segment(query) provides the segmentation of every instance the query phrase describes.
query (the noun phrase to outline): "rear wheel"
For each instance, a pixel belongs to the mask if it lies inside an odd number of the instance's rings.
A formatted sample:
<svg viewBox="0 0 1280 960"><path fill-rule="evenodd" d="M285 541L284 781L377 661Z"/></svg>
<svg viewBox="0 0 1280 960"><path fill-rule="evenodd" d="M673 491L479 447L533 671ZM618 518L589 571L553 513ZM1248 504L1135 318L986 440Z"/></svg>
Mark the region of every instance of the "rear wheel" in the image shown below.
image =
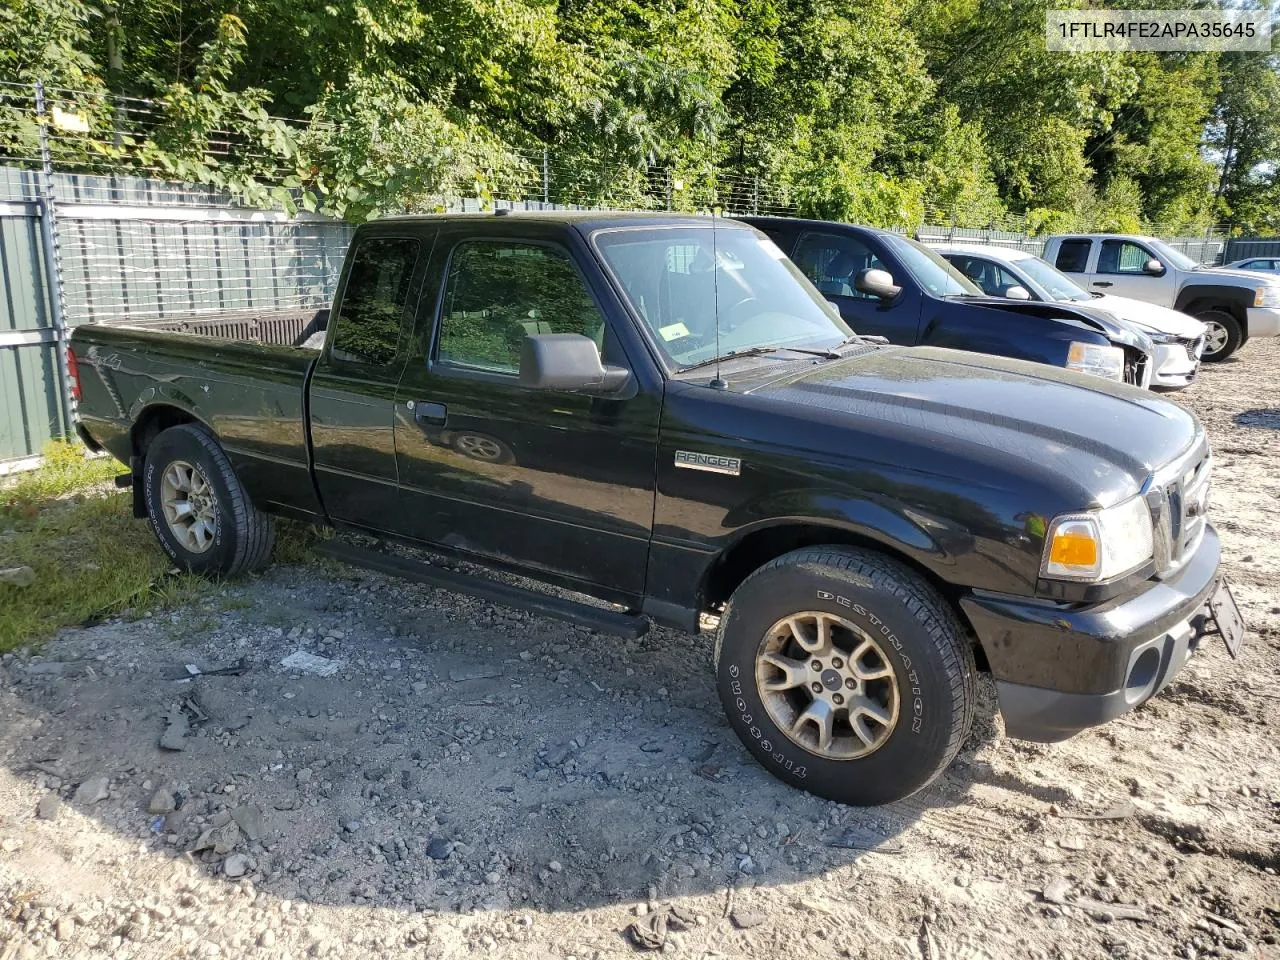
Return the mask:
<svg viewBox="0 0 1280 960"><path fill-rule="evenodd" d="M751 753L776 777L821 797L856 805L875 805L902 799L932 782L953 759L971 726L975 698L973 654L961 627L949 606L925 580L908 568L873 551L817 546L789 553L753 573L735 592L722 617L716 652L717 686L731 725Z"/></svg>
<svg viewBox="0 0 1280 960"><path fill-rule="evenodd" d="M146 450L142 482L148 517L162 546L182 569L197 573L233 576L266 565L274 542L274 528L271 518L253 505L237 478L227 456L210 432L201 425L189 424L168 428L157 435Z"/></svg>
<svg viewBox="0 0 1280 960"><path fill-rule="evenodd" d="M1229 313L1222 310L1212 309L1194 315L1207 326L1205 346L1201 359L1206 362L1217 362L1226 359L1235 353L1245 340L1240 323Z"/></svg>

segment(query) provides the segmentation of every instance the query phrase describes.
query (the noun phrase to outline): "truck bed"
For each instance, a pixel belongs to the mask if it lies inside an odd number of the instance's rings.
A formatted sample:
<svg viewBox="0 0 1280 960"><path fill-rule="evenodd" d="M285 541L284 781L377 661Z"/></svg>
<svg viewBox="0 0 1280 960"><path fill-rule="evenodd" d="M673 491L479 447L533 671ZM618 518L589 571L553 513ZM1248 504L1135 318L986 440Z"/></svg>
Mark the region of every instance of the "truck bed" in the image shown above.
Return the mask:
<svg viewBox="0 0 1280 960"><path fill-rule="evenodd" d="M255 501L293 514L318 515L321 510L309 472L304 387L319 351L296 346L324 327L328 310L222 314L200 319L139 321L123 324L82 325L74 329L70 343L78 363L83 427L124 463L134 454L134 438L156 426L193 419L212 428Z"/></svg>

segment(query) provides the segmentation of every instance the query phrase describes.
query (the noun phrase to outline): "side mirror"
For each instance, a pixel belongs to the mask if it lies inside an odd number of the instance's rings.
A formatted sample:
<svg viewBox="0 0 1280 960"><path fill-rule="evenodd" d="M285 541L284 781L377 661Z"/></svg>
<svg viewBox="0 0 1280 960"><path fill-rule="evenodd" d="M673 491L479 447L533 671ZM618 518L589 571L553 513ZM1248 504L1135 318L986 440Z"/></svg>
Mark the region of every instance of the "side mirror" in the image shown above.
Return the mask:
<svg viewBox="0 0 1280 960"><path fill-rule="evenodd" d="M1030 301L1032 297L1029 291L1024 287L1020 285L1013 285L1006 289L1004 293L1005 298L1023 301Z"/></svg>
<svg viewBox="0 0 1280 960"><path fill-rule="evenodd" d="M860 271L856 276L854 282L854 287L858 292L874 296L883 300L890 300L896 297L901 292L901 288L895 284L892 275L885 270L872 268Z"/></svg>
<svg viewBox="0 0 1280 960"><path fill-rule="evenodd" d="M1165 272L1165 267L1157 258L1150 258L1143 266L1143 272L1148 275L1153 276L1162 276Z"/></svg>
<svg viewBox="0 0 1280 960"><path fill-rule="evenodd" d="M522 345L519 372L520 385L531 389L610 394L622 389L630 380L630 371L622 367L604 365L594 341L582 334L538 334L527 336Z"/></svg>

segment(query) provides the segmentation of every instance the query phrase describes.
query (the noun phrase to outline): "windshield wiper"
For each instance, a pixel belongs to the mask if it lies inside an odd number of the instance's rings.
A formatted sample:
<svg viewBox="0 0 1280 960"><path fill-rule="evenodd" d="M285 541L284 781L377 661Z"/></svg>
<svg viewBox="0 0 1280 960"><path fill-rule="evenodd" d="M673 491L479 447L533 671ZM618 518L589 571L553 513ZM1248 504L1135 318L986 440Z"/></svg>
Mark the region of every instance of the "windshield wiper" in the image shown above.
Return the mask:
<svg viewBox="0 0 1280 960"><path fill-rule="evenodd" d="M779 345L763 345L728 352L708 359L691 364L682 368L682 372L701 368L728 360L769 354L786 351L819 357L826 359L839 359L841 355L833 349L816 349Z"/></svg>

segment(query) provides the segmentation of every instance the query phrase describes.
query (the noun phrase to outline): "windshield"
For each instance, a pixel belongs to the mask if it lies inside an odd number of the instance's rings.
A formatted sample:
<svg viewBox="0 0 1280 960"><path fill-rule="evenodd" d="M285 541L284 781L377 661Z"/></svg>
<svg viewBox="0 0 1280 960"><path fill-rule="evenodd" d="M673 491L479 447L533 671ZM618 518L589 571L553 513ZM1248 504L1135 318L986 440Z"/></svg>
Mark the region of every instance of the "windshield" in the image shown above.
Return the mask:
<svg viewBox="0 0 1280 960"><path fill-rule="evenodd" d="M970 295L981 296L983 292L937 253L917 242L898 235L883 235L883 241L894 251L915 280L933 295L943 297Z"/></svg>
<svg viewBox="0 0 1280 960"><path fill-rule="evenodd" d="M594 235L595 244L634 308L653 334L654 341L672 364L686 367L732 353L773 345L831 347L851 338L852 332L810 283L772 241L742 227L694 227L603 230Z"/></svg>
<svg viewBox="0 0 1280 960"><path fill-rule="evenodd" d="M1013 262L1015 266L1048 294L1049 298L1056 301L1076 301L1092 299L1092 295L1046 261L1036 257L1027 257Z"/></svg>
<svg viewBox="0 0 1280 960"><path fill-rule="evenodd" d="M1162 241L1157 239L1147 241L1152 248L1175 267L1182 270L1191 270L1198 269L1199 264L1188 256L1174 249Z"/></svg>

